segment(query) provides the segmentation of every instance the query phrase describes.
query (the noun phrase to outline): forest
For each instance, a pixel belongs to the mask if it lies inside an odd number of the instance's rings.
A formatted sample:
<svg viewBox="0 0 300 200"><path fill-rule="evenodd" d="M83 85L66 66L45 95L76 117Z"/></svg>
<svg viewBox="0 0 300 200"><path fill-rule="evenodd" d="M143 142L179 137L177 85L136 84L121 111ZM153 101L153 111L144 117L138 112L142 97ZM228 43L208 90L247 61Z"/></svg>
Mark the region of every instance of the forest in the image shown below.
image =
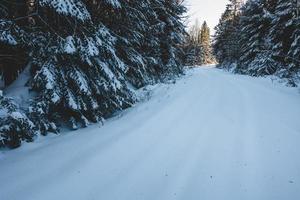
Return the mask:
<svg viewBox="0 0 300 200"><path fill-rule="evenodd" d="M249 0L245 2L240 0L231 0L216 27L213 46L215 55L221 68L227 69L233 72L255 76L261 76L272 75L283 79L291 86L296 86L299 84L300 70L300 0Z"/></svg>
<svg viewBox="0 0 300 200"><path fill-rule="evenodd" d="M300 200L300 22L300 0L0 0L0 200Z"/></svg>
<svg viewBox="0 0 300 200"><path fill-rule="evenodd" d="M116 111L129 107L138 101L133 89L160 81L165 81L182 73L183 61L183 52L180 46L184 39L185 30L181 18L186 9L179 0L170 0L122 1L116 0L10 0L0 2L0 70L2 87L10 85L27 67L31 74L26 83L30 91L29 97L20 105L11 98L6 96L4 91L0 98L0 146L18 147L22 141L32 141L35 136L39 134L45 135L49 132L58 132L60 125L67 124L70 128L75 129L88 126L88 124L102 121Z"/></svg>
<svg viewBox="0 0 300 200"><path fill-rule="evenodd" d="M191 27L186 26L185 21L187 17L185 1L169 0L126 1L114 0L9 0L0 2L0 90L0 146L13 148L21 146L22 141L32 142L36 136L59 132L62 126L75 130L98 122L102 123L116 112L130 107L139 101L135 91L142 87L160 82L166 82L184 74L184 66L197 66L218 63L218 67L235 73L256 76L274 76L284 80L290 87L299 85L300 69L300 31L299 4L298 0L230 0L212 35L206 21L201 26L198 21ZM24 84L19 90L28 91L20 100L19 94L11 95L9 87L19 80Z"/></svg>

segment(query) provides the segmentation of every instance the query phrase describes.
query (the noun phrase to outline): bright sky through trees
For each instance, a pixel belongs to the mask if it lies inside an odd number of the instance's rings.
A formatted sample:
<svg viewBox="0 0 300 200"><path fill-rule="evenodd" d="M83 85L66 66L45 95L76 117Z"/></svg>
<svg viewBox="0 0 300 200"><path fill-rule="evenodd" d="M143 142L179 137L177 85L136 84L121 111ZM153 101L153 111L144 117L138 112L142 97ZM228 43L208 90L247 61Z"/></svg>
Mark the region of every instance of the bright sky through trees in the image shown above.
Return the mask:
<svg viewBox="0 0 300 200"><path fill-rule="evenodd" d="M186 0L186 4L188 8L188 14L190 17L189 21L188 19L189 25L188 23L189 26L194 23L194 22L197 18L201 24L205 19L211 29L212 33L214 32L213 28L216 26L223 11L225 10L226 4L228 4L228 0Z"/></svg>

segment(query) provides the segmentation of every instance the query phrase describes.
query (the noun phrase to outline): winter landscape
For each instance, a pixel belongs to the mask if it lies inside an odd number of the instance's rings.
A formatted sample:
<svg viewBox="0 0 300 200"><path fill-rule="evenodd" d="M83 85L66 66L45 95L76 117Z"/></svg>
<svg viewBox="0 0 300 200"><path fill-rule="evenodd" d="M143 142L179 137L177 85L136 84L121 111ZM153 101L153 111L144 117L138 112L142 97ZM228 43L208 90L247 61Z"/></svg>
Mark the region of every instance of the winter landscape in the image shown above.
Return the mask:
<svg viewBox="0 0 300 200"><path fill-rule="evenodd" d="M210 3L203 0L153 0L137 1L101 0L0 0L0 200L51 200L56 199L93 200L200 200L299 200L300 196L300 5L300 0L218 0Z"/></svg>

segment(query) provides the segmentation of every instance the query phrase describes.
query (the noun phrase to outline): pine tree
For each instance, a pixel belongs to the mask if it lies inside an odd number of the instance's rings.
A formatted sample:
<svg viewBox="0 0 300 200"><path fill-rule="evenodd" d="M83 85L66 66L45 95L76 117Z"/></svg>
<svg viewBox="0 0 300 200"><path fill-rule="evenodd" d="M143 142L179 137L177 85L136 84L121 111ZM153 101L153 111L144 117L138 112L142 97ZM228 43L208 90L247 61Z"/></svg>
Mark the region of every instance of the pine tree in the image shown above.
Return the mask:
<svg viewBox="0 0 300 200"><path fill-rule="evenodd" d="M206 22L203 23L201 27L200 26L197 20L196 20L195 24L192 26L186 39L185 46L186 57L185 61L186 65L194 66L198 65L209 64L214 63L214 57L212 53L212 50L210 36L210 32L209 27L208 27Z"/></svg>
<svg viewBox="0 0 300 200"><path fill-rule="evenodd" d="M231 1L221 19L219 24L216 28L216 33L214 43L214 50L221 67L227 66L223 63L238 63L234 67L236 72L255 76L274 75L287 80L289 85L295 86L299 84L300 70L299 51L300 31L299 33L300 21L299 13L300 8L300 4L298 0L248 0L241 11L234 12L235 8L239 8L239 4L234 5L239 1ZM238 45L242 48L236 48L236 52L233 47Z"/></svg>
<svg viewBox="0 0 300 200"><path fill-rule="evenodd" d="M23 117L27 123L32 122L33 126L24 125L15 120L8 123L9 115L0 119L1 139L2 145L9 145L11 140L17 144L24 140L30 141L35 135L40 134L46 135L49 131L57 132L61 124L67 124L74 129L86 126L93 122L98 122L112 115L115 111L129 107L137 100L132 86L137 88L153 82L166 80L182 72L182 54L181 45L185 31L181 19L182 15L185 11L185 7L177 1L156 0L136 1L102 0L85 1L81 0L34 0L20 1L16 0L0 2L0 40L1 50L7 47L16 56L16 60L20 60L21 55L14 52L22 52L24 63L16 63L16 68L13 72L12 81L17 78L19 73L28 65L33 76L28 80L32 90L37 94L31 101L31 106L27 110L15 108ZM15 132L16 136L9 140L10 131L15 129L19 124L21 132ZM1 65L0 74L4 74L4 78L8 77L6 72ZM0 104L7 104L4 96ZM13 104L12 98L9 103Z"/></svg>
<svg viewBox="0 0 300 200"><path fill-rule="evenodd" d="M261 75L267 75L274 74L278 66L276 62L273 58L270 50L271 46L267 38L268 36L268 32L272 19L272 13L266 9L267 2L264 0L250 0L244 6L241 18L240 25L242 28L240 32L241 56L239 60L239 65L236 71L242 73L247 73L254 76Z"/></svg>
<svg viewBox="0 0 300 200"><path fill-rule="evenodd" d="M202 47L202 56L201 56L203 61L201 62L204 64L210 64L214 63L214 58L212 52L211 42L210 35L210 30L205 20L201 27L201 36L200 43Z"/></svg>
<svg viewBox="0 0 300 200"><path fill-rule="evenodd" d="M289 84L295 86L297 81L299 78L299 27L299 9L297 9L297 1L293 0L289 1L277 0L249 0L244 7L243 10L240 23L241 28L240 41L242 48L241 55L239 59L239 64L236 72L258 76L269 75L274 74L282 78L287 79Z"/></svg>
<svg viewBox="0 0 300 200"><path fill-rule="evenodd" d="M183 50L179 47L184 41L185 28L181 21L182 14L186 12L186 9L180 1L176 0L161 0L160 7L155 7L156 12L159 20L162 27L158 30L162 31L158 35L161 52L160 57L162 64L163 77L170 76L168 75L182 73L182 68Z"/></svg>
<svg viewBox="0 0 300 200"><path fill-rule="evenodd" d="M239 28L240 11L242 4L242 0L230 0L230 2L227 6L225 12L223 13L218 25L215 28L214 42L213 43L214 53L219 63L219 66L224 67L230 67L234 63L236 63L239 57L240 50L239 39Z"/></svg>
<svg viewBox="0 0 300 200"><path fill-rule="evenodd" d="M206 22L207 21L204 21L201 27L200 34L200 43L203 44L209 44L210 40L210 30Z"/></svg>
<svg viewBox="0 0 300 200"><path fill-rule="evenodd" d="M34 134L34 123L19 109L18 105L14 103L13 99L4 97L2 92L0 90L0 143L0 147L5 146L7 146L11 148L15 148L20 146L22 140L23 141L24 140L28 142L32 141Z"/></svg>
<svg viewBox="0 0 300 200"><path fill-rule="evenodd" d="M299 22L300 18L299 13L299 2L296 0L285 1L283 0L278 0L277 7L276 5L275 12L276 18L272 22L272 26L270 32L270 39L273 45L272 51L275 58L283 67L277 73L280 77L284 78L288 78L292 77L296 73L298 73L299 68L300 64L299 57L297 53L299 50L298 42L299 34L299 27L300 23ZM293 85L292 81L290 80L291 84Z"/></svg>
<svg viewBox="0 0 300 200"><path fill-rule="evenodd" d="M295 86L300 83L300 29L296 29L293 34L292 39L293 37L293 42L291 45L291 47L288 53L287 59L288 63L288 70L290 78L290 84L294 86ZM298 14L298 18L296 22L295 23L297 27L300 27L300 19Z"/></svg>

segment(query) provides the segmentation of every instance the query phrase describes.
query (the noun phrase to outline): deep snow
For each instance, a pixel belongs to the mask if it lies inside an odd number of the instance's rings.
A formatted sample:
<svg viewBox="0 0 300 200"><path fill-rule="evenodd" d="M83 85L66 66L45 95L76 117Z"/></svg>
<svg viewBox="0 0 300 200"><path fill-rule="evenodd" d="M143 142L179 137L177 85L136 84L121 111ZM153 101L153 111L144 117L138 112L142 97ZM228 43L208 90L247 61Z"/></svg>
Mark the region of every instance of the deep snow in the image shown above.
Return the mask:
<svg viewBox="0 0 300 200"><path fill-rule="evenodd" d="M98 125L72 132L40 138L35 143L27 144L16 150L0 152L0 200L58 200L62 199L81 200L153 200L157 199L166 200L174 199L191 200L300 200L300 95L296 88L289 88L265 78L255 78L230 74L217 69L207 67L188 70L187 75L173 84L152 86L150 99L141 103L106 122L104 126Z"/></svg>

